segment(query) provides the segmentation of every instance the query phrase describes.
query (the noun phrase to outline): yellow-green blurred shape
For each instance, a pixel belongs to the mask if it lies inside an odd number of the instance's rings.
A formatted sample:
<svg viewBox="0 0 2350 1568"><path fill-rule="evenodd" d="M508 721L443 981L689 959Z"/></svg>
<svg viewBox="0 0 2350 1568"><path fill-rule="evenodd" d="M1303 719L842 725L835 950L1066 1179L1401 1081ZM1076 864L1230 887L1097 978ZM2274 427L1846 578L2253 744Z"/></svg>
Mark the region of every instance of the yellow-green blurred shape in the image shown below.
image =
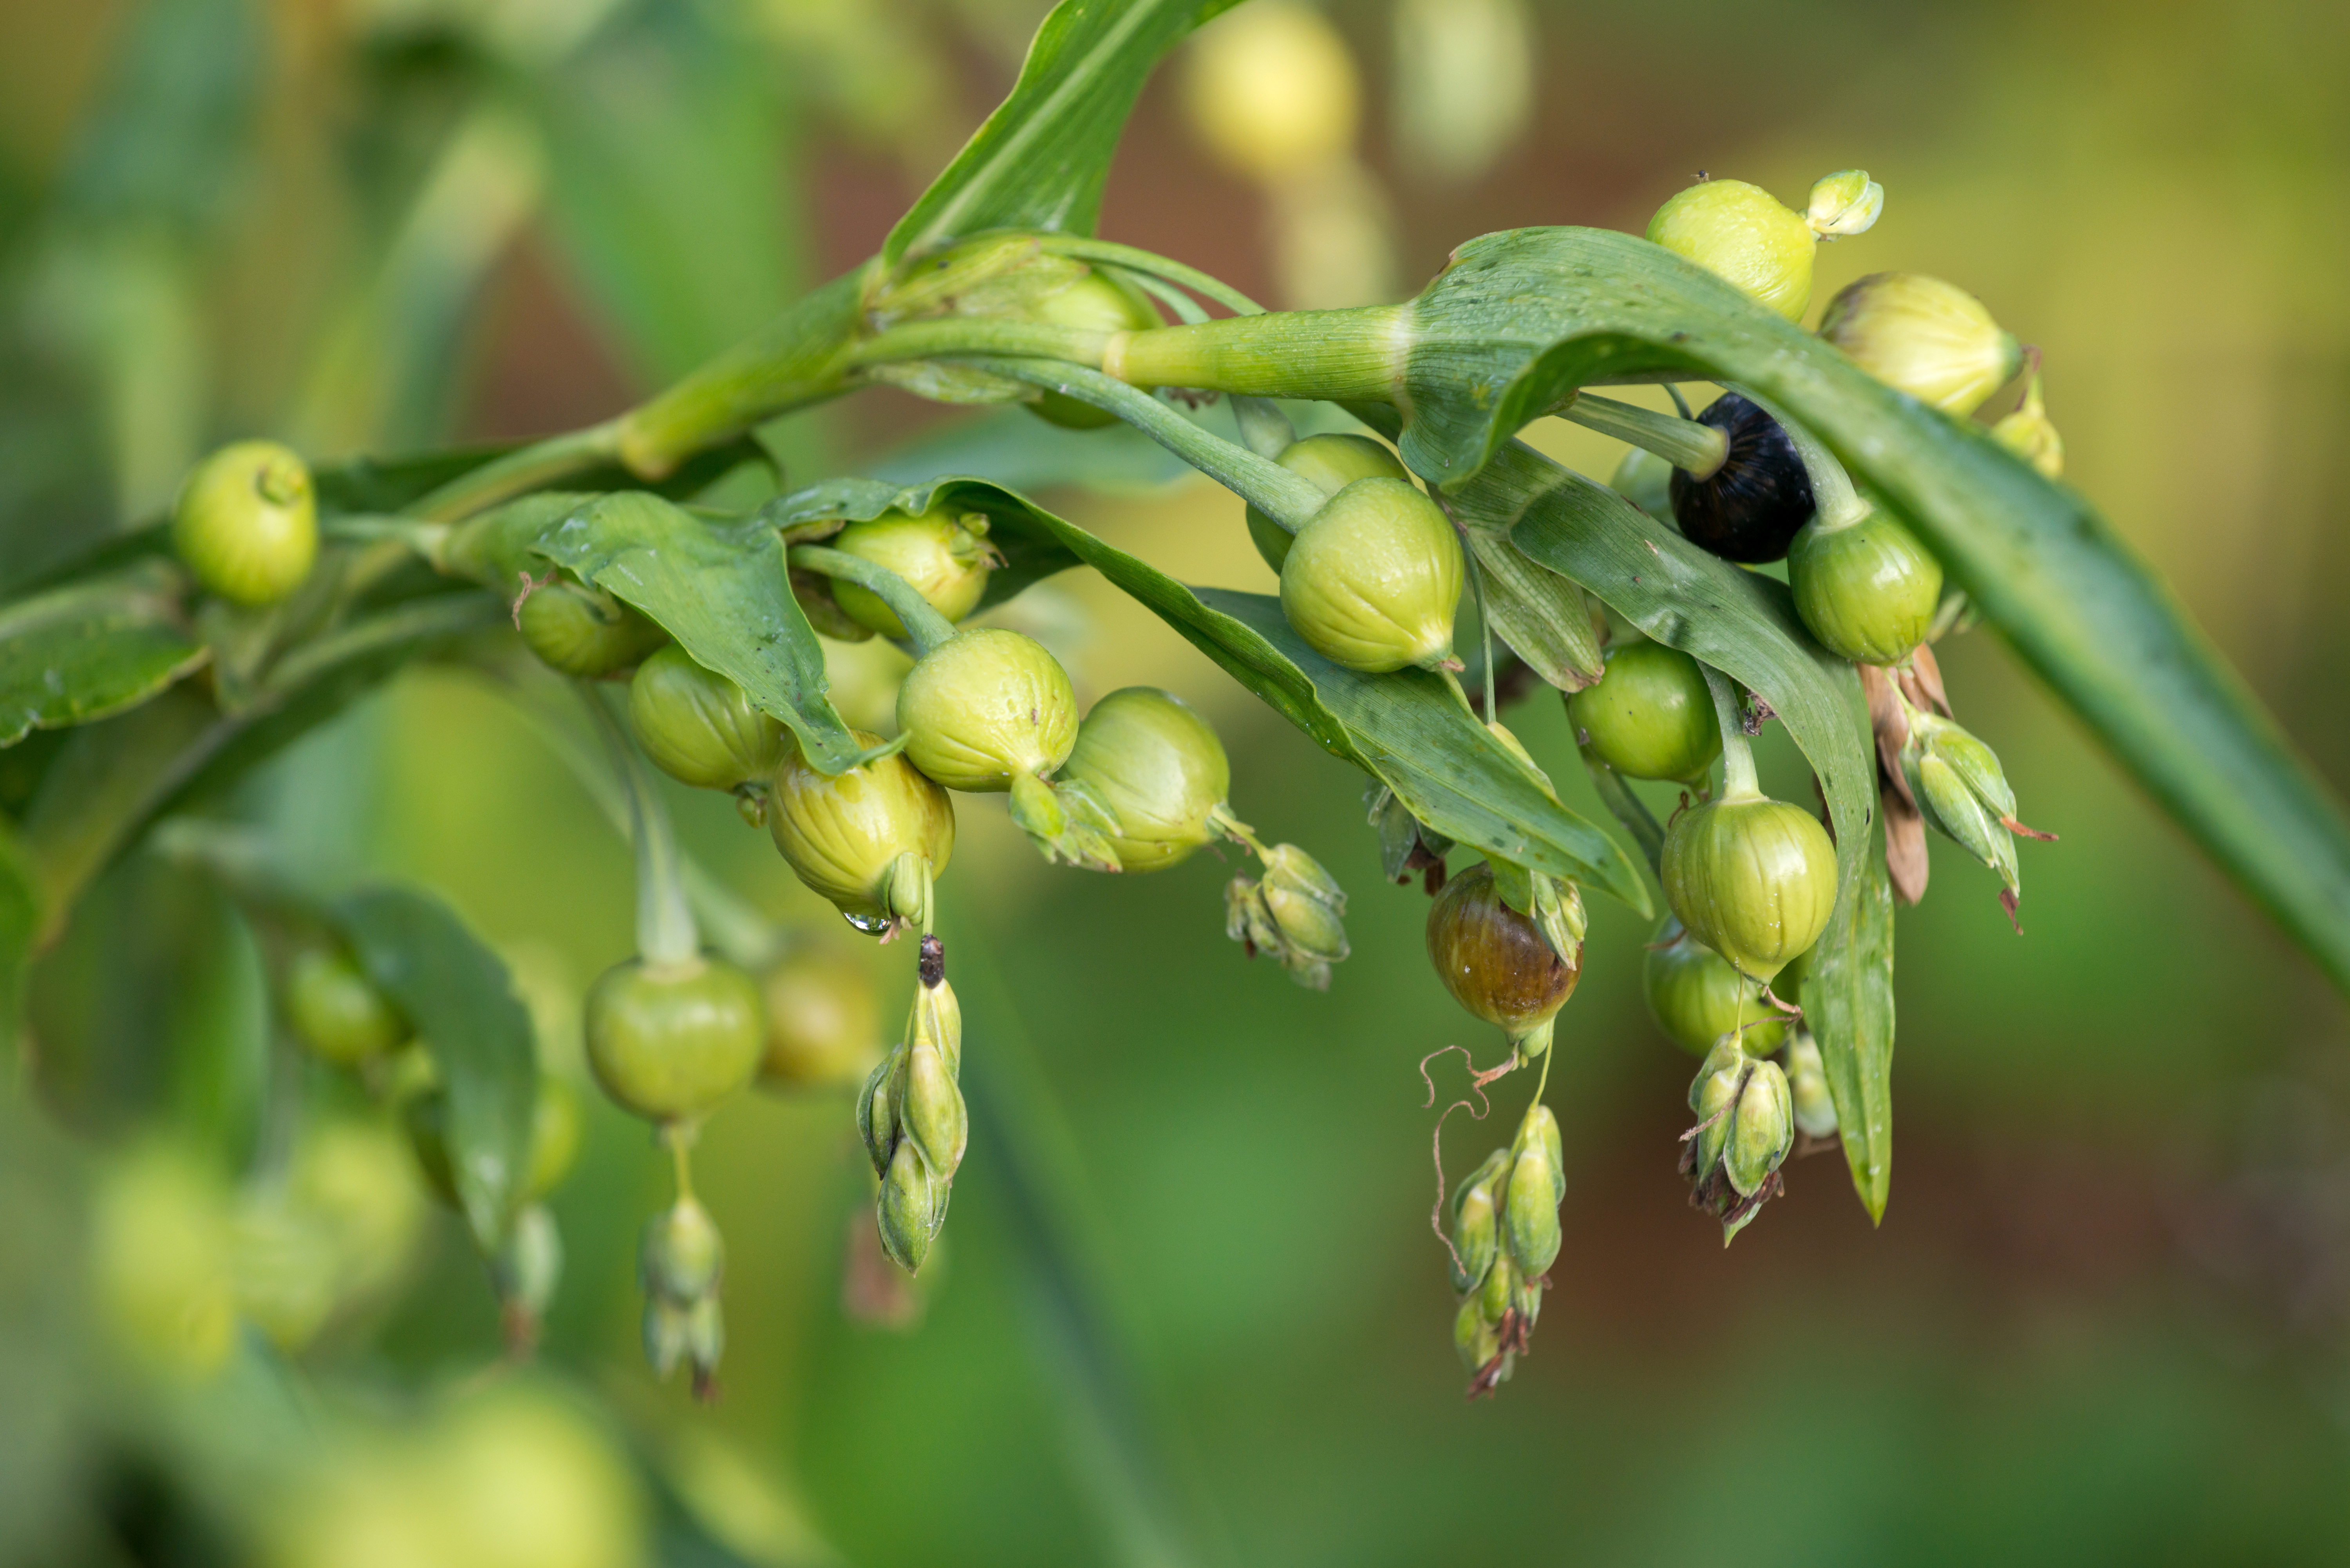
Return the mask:
<svg viewBox="0 0 2350 1568"><path fill-rule="evenodd" d="M682 1430L672 1445L665 1470L670 1482L705 1531L742 1559L765 1568L816 1568L843 1561L817 1532L798 1497L740 1450L707 1429L696 1427Z"/></svg>
<svg viewBox="0 0 2350 1568"><path fill-rule="evenodd" d="M1272 183L1344 156L1355 142L1361 91L1354 61L1336 28L1315 10L1286 0L1262 0L1230 15L1199 35L1183 83L1185 109L1194 132L1218 161L1237 173Z"/></svg>
<svg viewBox="0 0 2350 1568"><path fill-rule="evenodd" d="M1406 169L1423 179L1466 180L1478 176L1523 131L1531 119L1538 45L1526 0L1398 0L1394 11L1393 82L1396 155Z"/></svg>
<svg viewBox="0 0 2350 1568"><path fill-rule="evenodd" d="M236 1204L232 1228L232 1263L237 1308L283 1352L298 1353L332 1322L383 1300L413 1263L425 1206L406 1150L388 1129L352 1120L322 1124L306 1134L283 1182L246 1192Z"/></svg>
<svg viewBox="0 0 2350 1568"><path fill-rule="evenodd" d="M568 1404L528 1384L508 1384L465 1397L411 1432L394 1436L362 1432L333 1454L317 1481L277 1504L278 1568L631 1568L648 1560L644 1501L637 1478L610 1438Z"/></svg>
<svg viewBox="0 0 2350 1568"><path fill-rule="evenodd" d="M911 656L897 645L879 637L853 644L821 639L828 694L837 712L849 727L888 736L896 732L895 708L898 688L914 662Z"/></svg>
<svg viewBox="0 0 2350 1568"><path fill-rule="evenodd" d="M215 1176L194 1158L168 1145L156 1144L136 1150L102 1178L95 1197L90 1267L99 1302L110 1328L136 1359L155 1371L194 1380L208 1377L225 1364L234 1345L237 1303L232 1262L233 1239L229 1196Z"/></svg>

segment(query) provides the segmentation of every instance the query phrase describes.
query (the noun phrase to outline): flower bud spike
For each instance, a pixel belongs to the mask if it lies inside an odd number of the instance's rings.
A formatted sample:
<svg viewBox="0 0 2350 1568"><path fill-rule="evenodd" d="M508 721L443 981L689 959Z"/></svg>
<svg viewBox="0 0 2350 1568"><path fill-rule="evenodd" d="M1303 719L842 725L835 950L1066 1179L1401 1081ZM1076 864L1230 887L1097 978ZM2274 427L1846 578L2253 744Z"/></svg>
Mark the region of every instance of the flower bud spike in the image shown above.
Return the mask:
<svg viewBox="0 0 2350 1568"><path fill-rule="evenodd" d="M906 1047L901 1045L894 1049L868 1075L858 1099L856 1111L858 1130L878 1178L887 1175L897 1141L897 1106L896 1082L904 1074Z"/></svg>
<svg viewBox="0 0 2350 1568"><path fill-rule="evenodd" d="M1499 1247L1499 1223L1493 1189L1490 1180L1464 1184L1456 1203L1452 1241L1452 1282L1456 1293L1466 1293L1479 1289Z"/></svg>
<svg viewBox="0 0 2350 1568"><path fill-rule="evenodd" d="M1753 1063L1740 1096L1722 1154L1724 1175L1742 1198L1753 1196L1783 1162L1792 1147L1794 1129L1791 1094L1783 1070L1773 1061Z"/></svg>
<svg viewBox="0 0 2350 1568"><path fill-rule="evenodd" d="M1887 272L1872 275L1849 285L1830 302L1818 332L1877 379L1952 416L1964 419L2013 378L2023 364L2023 348L2014 337L2002 328L1979 299L1945 281L1922 275Z"/></svg>
<svg viewBox="0 0 2350 1568"><path fill-rule="evenodd" d="M877 1210L879 1237L890 1258L910 1273L918 1273L943 1217L942 1192L910 1140L900 1141L885 1177Z"/></svg>
<svg viewBox="0 0 2350 1568"><path fill-rule="evenodd" d="M941 1181L951 1180L966 1149L969 1127L968 1113L962 1095L934 1045L920 1043L908 1054L905 1101L901 1118L905 1132L935 1176Z"/></svg>
<svg viewBox="0 0 2350 1568"><path fill-rule="evenodd" d="M1555 1260L1562 1241L1558 1215L1560 1177L1545 1145L1537 1141L1519 1153L1510 1169L1504 1204L1505 1233L1510 1254L1522 1279L1539 1279Z"/></svg>

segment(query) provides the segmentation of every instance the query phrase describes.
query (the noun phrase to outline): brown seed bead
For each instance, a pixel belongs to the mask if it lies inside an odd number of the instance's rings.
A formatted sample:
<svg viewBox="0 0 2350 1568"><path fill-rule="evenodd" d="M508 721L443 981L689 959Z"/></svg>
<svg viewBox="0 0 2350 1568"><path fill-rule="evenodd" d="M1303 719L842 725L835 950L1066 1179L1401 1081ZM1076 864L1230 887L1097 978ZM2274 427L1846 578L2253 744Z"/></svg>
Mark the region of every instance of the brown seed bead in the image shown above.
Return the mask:
<svg viewBox="0 0 2350 1568"><path fill-rule="evenodd" d="M1437 971L1455 1000L1473 1014L1516 1035L1553 1017L1570 996L1579 978L1579 967L1559 960L1531 919L1505 904L1494 886L1490 867L1482 863L1451 877L1431 905L1426 929L1427 947Z"/></svg>

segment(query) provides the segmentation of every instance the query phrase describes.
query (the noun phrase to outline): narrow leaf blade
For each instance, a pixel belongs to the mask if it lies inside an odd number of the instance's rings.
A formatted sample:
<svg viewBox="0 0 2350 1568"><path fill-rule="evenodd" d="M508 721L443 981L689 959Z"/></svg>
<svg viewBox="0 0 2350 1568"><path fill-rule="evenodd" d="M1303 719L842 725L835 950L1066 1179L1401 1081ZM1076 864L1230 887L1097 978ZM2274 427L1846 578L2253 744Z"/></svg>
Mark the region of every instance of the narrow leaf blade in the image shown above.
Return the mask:
<svg viewBox="0 0 2350 1568"><path fill-rule="evenodd" d="M441 900L411 888L365 889L341 901L333 910L337 924L369 974L411 1021L433 1058L449 1097L447 1132L451 1167L469 1228L484 1251L494 1251L522 1195L531 1157L537 1071L531 1016L516 994L505 965Z"/></svg>
<svg viewBox="0 0 2350 1568"><path fill-rule="evenodd" d="M1853 896L1840 900L1831 923L1810 956L1800 1003L1818 1045L1838 1119L1839 1132L1855 1187L1873 1221L1881 1221L1889 1193L1891 1168L1890 1079L1895 1032L1894 964L1894 906L1881 839L1872 833Z"/></svg>
<svg viewBox="0 0 2350 1568"><path fill-rule="evenodd" d="M1153 67L1171 45L1236 0L1063 0L1041 24L1013 91L888 236L881 255L887 265L928 244L994 227L1020 227L1091 234L1097 223L1102 189L1123 128Z"/></svg>

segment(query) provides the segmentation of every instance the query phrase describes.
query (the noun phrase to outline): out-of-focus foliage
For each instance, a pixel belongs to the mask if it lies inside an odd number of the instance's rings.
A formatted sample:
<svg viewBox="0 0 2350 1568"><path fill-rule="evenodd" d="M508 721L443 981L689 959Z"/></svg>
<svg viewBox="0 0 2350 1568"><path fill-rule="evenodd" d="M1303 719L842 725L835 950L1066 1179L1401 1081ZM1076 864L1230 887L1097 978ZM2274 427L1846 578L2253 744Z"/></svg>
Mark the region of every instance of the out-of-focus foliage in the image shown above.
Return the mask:
<svg viewBox="0 0 2350 1568"><path fill-rule="evenodd" d="M1867 1235L1830 1160L1797 1164L1768 1241L1722 1253L1672 1174L1680 1057L1652 1036L1633 982L1646 929L1603 913L1556 1048L1570 1188L1545 1341L1503 1404L1463 1411L1446 1350L1415 1060L1463 1031L1417 961L1350 965L1325 997L1243 968L1196 912L1222 870L1092 881L1045 872L993 811L969 811L948 918L972 1014L973 1114L1021 1130L973 1138L951 1242L901 1337L842 1316L868 1193L842 1099L761 1098L712 1124L701 1184L731 1222L726 1402L705 1415L636 1370L635 1233L667 1178L642 1130L597 1104L579 1174L553 1201L568 1254L536 1373L499 1372L496 1308L460 1221L428 1199L384 1114L276 1040L255 931L218 891L160 852L138 852L103 877L36 980L27 1067L0 1096L0 1563L1434 1563L1502 1554L1653 1562L1721 1551L1764 1563L2330 1561L2344 1550L2350 1333L2350 1084L2343 1010L1977 635L1944 660L2064 851L2040 863L2022 941L1981 898L1941 898L1902 916L1903 1179L1882 1231ZM533 432L605 415L868 251L1007 82L1041 7L1017 0L113 0L0 14L0 587L157 514L194 454L228 436L274 434L320 458ZM1347 86L1344 125L1284 169L1203 164L1193 83L1254 5L1221 21L1150 89L1107 198L1105 227L1289 304L1395 296L1470 234L1517 223L1639 223L1699 167L1795 195L1816 170L1864 161L1892 192L1875 233L1821 253L1818 299L1863 272L1908 266L1959 279L2042 349L2074 476L2160 565L2335 778L2350 766L2346 521L2329 435L2349 416L2350 22L2308 0L2132 11L1539 5L1473 6L1486 76L1442 7L1405 2L1289 13ZM578 1079L577 995L629 942L626 852L543 737L468 677L419 671L286 755L230 804L327 885L395 875L444 888L533 1000L547 1070ZM1167 684L1218 720L1260 828L1309 844L1351 888L1358 952L1415 953L1423 899L1381 887L1353 774L1241 701L1174 635L1079 578L1016 606L1088 690ZM1233 501L1196 487L1066 502L1077 520L1186 580L1265 590ZM802 476L975 472L1028 485L1070 471L1025 416L978 462L888 460L902 403L768 431ZM677 799L683 836L766 916L828 919L716 801ZM887 716L887 648L832 649L843 716ZM62 737L0 751L0 807L14 815ZM1532 704L1509 721L1538 757L1566 756L1563 716ZM1604 476L1613 444L1560 425L1539 442ZM97 987L93 954L138 950L137 984ZM1165 483L1154 457L1105 462L1103 478ZM1171 1434L1138 1469L1129 1432ZM961 455L979 423L924 437Z"/></svg>

